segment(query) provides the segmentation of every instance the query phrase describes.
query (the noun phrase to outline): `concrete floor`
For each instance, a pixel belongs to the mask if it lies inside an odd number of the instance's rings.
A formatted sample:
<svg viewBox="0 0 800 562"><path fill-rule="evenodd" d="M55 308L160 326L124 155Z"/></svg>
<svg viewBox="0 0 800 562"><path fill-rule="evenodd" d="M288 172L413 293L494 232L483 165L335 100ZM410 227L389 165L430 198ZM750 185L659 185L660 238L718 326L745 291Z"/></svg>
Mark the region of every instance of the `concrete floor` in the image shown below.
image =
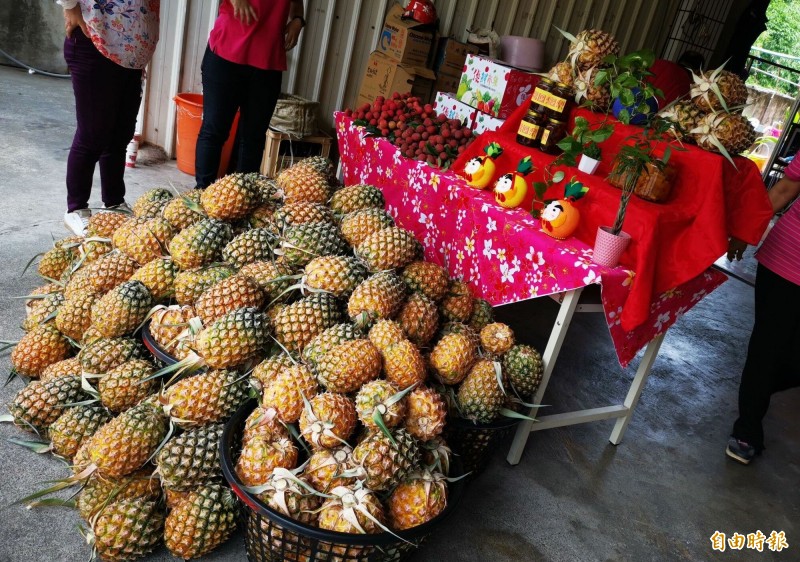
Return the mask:
<svg viewBox="0 0 800 562"><path fill-rule="evenodd" d="M511 467L504 460L505 448L468 490L457 512L414 559L421 561L546 561L800 560L800 419L797 390L777 395L765 423L768 450L748 468L725 459L724 447L735 412L738 379L753 318L752 288L732 279L701 303L669 331L624 441L617 447L608 444L612 421L534 433L519 466ZM46 249L53 239L67 235L61 225L65 202L64 171L74 125L70 83L0 67L0 278L0 297L23 295L40 283L32 272L20 275L31 256ZM65 476L65 468L54 459L36 455L4 441L22 432L4 423L0 429L0 562L85 561L89 551L77 530L78 516L61 508L29 510L8 504L40 487L39 482ZM620 370L601 315L577 315L570 330L545 400L552 412L603 405L622 400L635 369ZM499 309L497 316L513 325L519 338L542 349L557 309L549 298ZM790 548L780 553L750 551L713 553L709 537L716 531L735 533L784 531ZM173 162L128 171L129 202L146 189L172 181L177 186L192 186L192 178L177 171ZM20 301L1 298L0 303L0 339L17 339L23 311ZM241 535L206 559L218 562L245 559ZM0 390L0 402L7 403L22 385L18 380ZM174 560L163 548L147 558L147 562ZM0 358L0 376L9 369L8 356Z"/></svg>

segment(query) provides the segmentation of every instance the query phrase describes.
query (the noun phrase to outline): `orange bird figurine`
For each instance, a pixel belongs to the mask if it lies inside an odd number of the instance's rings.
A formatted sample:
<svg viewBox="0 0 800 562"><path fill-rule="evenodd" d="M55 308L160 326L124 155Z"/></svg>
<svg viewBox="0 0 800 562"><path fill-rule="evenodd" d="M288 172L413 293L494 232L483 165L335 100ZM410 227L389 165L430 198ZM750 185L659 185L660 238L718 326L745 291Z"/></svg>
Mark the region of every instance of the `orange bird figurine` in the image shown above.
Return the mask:
<svg viewBox="0 0 800 562"><path fill-rule="evenodd" d="M510 172L503 175L496 182L494 188L495 199L498 204L507 208L513 208L518 206L522 203L526 196L528 191L528 182L525 177L534 169L529 155L521 160L515 172Z"/></svg>
<svg viewBox="0 0 800 562"><path fill-rule="evenodd" d="M473 157L465 164L462 175L470 186L477 189L485 189L489 184L493 178L496 170L494 160L500 156L503 152L502 148L498 143L494 142L484 148L486 155Z"/></svg>
<svg viewBox="0 0 800 562"><path fill-rule="evenodd" d="M578 209L573 203L584 196L589 189L573 178L565 187L565 198L563 199L549 201L541 213L541 223L543 232L554 238L563 240L571 236L577 228L580 220L580 213Z"/></svg>

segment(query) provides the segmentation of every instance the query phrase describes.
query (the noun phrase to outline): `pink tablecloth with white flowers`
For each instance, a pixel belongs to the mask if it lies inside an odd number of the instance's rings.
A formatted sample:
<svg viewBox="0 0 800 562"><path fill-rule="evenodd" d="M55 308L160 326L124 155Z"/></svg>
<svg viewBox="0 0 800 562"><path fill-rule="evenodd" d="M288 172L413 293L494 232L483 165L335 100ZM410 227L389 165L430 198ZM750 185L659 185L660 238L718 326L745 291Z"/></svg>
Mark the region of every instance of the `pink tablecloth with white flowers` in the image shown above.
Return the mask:
<svg viewBox="0 0 800 562"><path fill-rule="evenodd" d="M592 249L575 237L561 242L540 232L540 221L521 209L505 209L497 205L489 192L472 189L456 175L401 156L399 150L387 140L367 136L365 130L338 112L335 117L344 184L366 183L379 187L385 195L388 211L402 227L412 231L425 247L426 258L447 268L451 275L467 281L477 294L496 306L580 288L593 284L601 284L602 302L611 337L621 365L626 366L647 343L667 330L682 315L727 279L722 273L711 269L682 285L658 296L651 304L649 319L631 331L623 330L619 322L636 272L620 268L610 269L591 263Z"/></svg>

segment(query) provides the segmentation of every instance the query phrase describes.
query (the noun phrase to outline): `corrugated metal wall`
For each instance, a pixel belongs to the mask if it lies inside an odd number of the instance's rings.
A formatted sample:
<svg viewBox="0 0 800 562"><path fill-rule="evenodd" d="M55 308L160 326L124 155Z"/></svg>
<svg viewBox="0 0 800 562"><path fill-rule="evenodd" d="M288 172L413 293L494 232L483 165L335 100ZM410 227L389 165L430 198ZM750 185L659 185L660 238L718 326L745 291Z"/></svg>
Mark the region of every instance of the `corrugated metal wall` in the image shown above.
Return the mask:
<svg viewBox="0 0 800 562"><path fill-rule="evenodd" d="M434 0L440 19L440 33L465 41L468 29L493 27L499 35L521 35L543 39L546 43L546 66L566 55L567 43L553 26L557 26L575 33L590 26L613 32L620 42L623 52L648 47L659 54L668 35L670 25L681 0ZM289 72L284 73L283 85L285 91L320 101L320 117L323 128L331 128L333 111L354 104L368 55L375 45L387 10L394 0L306 0L306 17L308 25L301 36L300 44L289 54ZM175 113L172 99L178 91L201 92L200 63L219 0L174 0L162 3L162 38L150 68L144 124L145 139L166 149L169 156L173 154Z"/></svg>

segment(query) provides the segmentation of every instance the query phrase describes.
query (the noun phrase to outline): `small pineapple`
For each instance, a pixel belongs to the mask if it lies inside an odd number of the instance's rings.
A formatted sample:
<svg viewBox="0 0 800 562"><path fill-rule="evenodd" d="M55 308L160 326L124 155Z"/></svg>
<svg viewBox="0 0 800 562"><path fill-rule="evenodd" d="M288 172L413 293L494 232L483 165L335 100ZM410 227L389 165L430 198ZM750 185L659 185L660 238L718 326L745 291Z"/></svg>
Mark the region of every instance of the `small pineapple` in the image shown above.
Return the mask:
<svg viewBox="0 0 800 562"><path fill-rule="evenodd" d="M699 75L692 72L693 84L690 91L691 100L701 111L708 112L725 110L726 112L743 105L747 102L748 92L743 80L737 75L731 72L723 70L723 65L712 71L701 72Z"/></svg>
<svg viewBox="0 0 800 562"><path fill-rule="evenodd" d="M141 281L150 292L154 301L159 302L163 301L174 294L174 285L175 279L179 272L178 266L173 262L171 258L158 258L148 263L135 272L130 279L132 281Z"/></svg>
<svg viewBox="0 0 800 562"><path fill-rule="evenodd" d="M141 281L127 281L114 288L103 296L92 308L92 324L104 337L117 337L132 333L145 319L149 311L155 303L147 287Z"/></svg>
<svg viewBox="0 0 800 562"><path fill-rule="evenodd" d="M589 67L589 68L579 71L574 80L575 100L576 104L585 103L594 111L606 112L611 105L612 100L610 87L608 82L599 85L595 83L597 74L600 69L599 67Z"/></svg>
<svg viewBox="0 0 800 562"><path fill-rule="evenodd" d="M420 462L420 450L418 442L403 428L392 431L392 439L382 432L372 432L353 449L353 460L364 478L366 487L377 492L390 491L410 473Z"/></svg>
<svg viewBox="0 0 800 562"><path fill-rule="evenodd" d="M110 253L113 249L113 245L109 243L99 240L94 240L88 239L83 242L79 248L80 258L84 264L95 261L105 254Z"/></svg>
<svg viewBox="0 0 800 562"><path fill-rule="evenodd" d="M399 531L408 529L429 522L443 512L447 504L447 481L444 475L427 471L414 471L400 484L394 490L387 500L387 504L390 524L392 528Z"/></svg>
<svg viewBox="0 0 800 562"><path fill-rule="evenodd" d="M331 196L331 189L326 177L315 170L307 168L306 169L291 167L281 172L276 179L277 184L283 194L284 202L288 204L303 202L325 204Z"/></svg>
<svg viewBox="0 0 800 562"><path fill-rule="evenodd" d="M134 406L149 395L156 391L158 384L155 380L146 380L155 370L153 364L143 359L132 359L108 371L98 382L98 389L102 404L112 412L118 413Z"/></svg>
<svg viewBox="0 0 800 562"><path fill-rule="evenodd" d="M375 233L386 228L394 226L394 220L387 212L379 208L369 208L352 212L345 215L341 218L340 228L343 236L350 246L355 247L359 246L366 238Z"/></svg>
<svg viewBox="0 0 800 562"><path fill-rule="evenodd" d="M60 279L63 273L69 270L78 257L74 249L69 245L56 246L43 254L37 266L37 270L40 275L47 279Z"/></svg>
<svg viewBox="0 0 800 562"><path fill-rule="evenodd" d="M236 527L238 509L235 498L229 488L212 483L192 491L168 513L164 526L164 540L168 549L174 556L184 559L198 558L212 551L228 540Z"/></svg>
<svg viewBox="0 0 800 562"><path fill-rule="evenodd" d="M106 479L93 474L88 480L76 499L76 506L81 517L87 522L91 521L98 512L106 507L110 501L118 501L130 499L137 499L143 501L158 501L161 496L161 486L158 477L152 475L152 469L144 468L129 475L116 479Z"/></svg>
<svg viewBox="0 0 800 562"><path fill-rule="evenodd" d="M101 559L112 561L134 560L152 551L161 540L165 517L163 510L157 501L144 501L138 498L115 501L102 508L92 522L91 534L89 539Z"/></svg>
<svg viewBox="0 0 800 562"><path fill-rule="evenodd" d="M84 346L78 356L83 372L90 374L103 374L130 359L142 359L150 355L140 340L124 337L122 338L100 338Z"/></svg>
<svg viewBox="0 0 800 562"><path fill-rule="evenodd" d="M66 284L63 287L63 292L66 298L69 298L76 293L86 291L97 292L94 287L93 279L93 274L91 268L87 265L73 272L66 278L62 277L62 281ZM89 265L92 265L97 262L93 262ZM105 254L104 257L109 254Z"/></svg>
<svg viewBox="0 0 800 562"><path fill-rule="evenodd" d="M355 257L347 256L324 256L312 259L305 267L303 281L304 285L311 288L328 292L338 297L348 297L358 285L367 278L368 273L362 262Z"/></svg>
<svg viewBox="0 0 800 562"><path fill-rule="evenodd" d="M54 379L47 382L33 381L17 393L8 406L9 411L16 426L28 430L33 429L46 436L46 431L62 414L68 404L79 401L85 397L82 389L80 376L68 376Z"/></svg>
<svg viewBox="0 0 800 562"><path fill-rule="evenodd" d="M329 207L321 203L301 202L286 204L274 212L273 220L280 230L293 226L301 224L322 222L333 223L334 219L333 215Z"/></svg>
<svg viewBox="0 0 800 562"><path fill-rule="evenodd" d="M300 434L315 448L333 448L345 445L355 430L357 419L356 408L352 400L345 395L328 392L323 392L310 400L299 419Z"/></svg>
<svg viewBox="0 0 800 562"><path fill-rule="evenodd" d="M54 293L45 296L23 321L22 329L28 331L45 324L55 324L54 320L58 315L66 300L64 293Z"/></svg>
<svg viewBox="0 0 800 562"><path fill-rule="evenodd" d="M699 126L701 120L707 114L690 101L684 100L673 104L661 111L659 115L676 123L677 127L670 129L670 133L680 140L693 140L689 133Z"/></svg>
<svg viewBox="0 0 800 562"><path fill-rule="evenodd" d="M253 228L242 233L235 237L223 248L222 255L223 260L230 265L238 269L248 264L271 259L273 255L272 248L275 242L275 235L266 228Z"/></svg>
<svg viewBox="0 0 800 562"><path fill-rule="evenodd" d="M620 46L616 39L610 34L604 31L595 29L582 30L575 38L571 45L567 57L569 61L580 69L585 69L598 66L605 64L603 58L609 55L619 55L620 51Z"/></svg>
<svg viewBox="0 0 800 562"><path fill-rule="evenodd" d="M89 220L87 228L87 237L96 237L108 239L112 238L115 231L131 219L130 215L123 213L106 211L94 212Z"/></svg>
<svg viewBox="0 0 800 562"><path fill-rule="evenodd" d="M439 325L439 314L436 303L421 293L411 293L397 317L397 321L402 327L409 340L419 347L424 347L430 342L437 332Z"/></svg>
<svg viewBox="0 0 800 562"><path fill-rule="evenodd" d="M461 415L465 418L478 423L489 423L493 421L499 416L505 402L506 396L498 381L494 362L482 359L476 362L460 386L457 397Z"/></svg>
<svg viewBox="0 0 800 562"><path fill-rule="evenodd" d="M492 305L484 299L477 298L474 302L474 306L472 315L469 321L469 326L476 331L480 332L484 327L494 321L494 314Z"/></svg>
<svg viewBox="0 0 800 562"><path fill-rule="evenodd" d="M281 372L294 367L295 363L290 357L284 354L280 354L267 358L255 366L251 374L252 378L255 379L262 388L268 386Z"/></svg>
<svg viewBox="0 0 800 562"><path fill-rule="evenodd" d="M358 285L351 295L348 301L348 313L352 321L360 326L368 326L380 319L391 319L401 309L407 288L405 284L398 275L390 271L385 271L373 275Z"/></svg>
<svg viewBox="0 0 800 562"><path fill-rule="evenodd" d="M200 199L201 205L210 218L227 221L245 218L261 203L261 193L259 188L249 175L238 173L234 173L223 177L206 188L202 193Z"/></svg>
<svg viewBox="0 0 800 562"><path fill-rule="evenodd" d="M76 356L56 362L50 365L43 370L40 376L39 380L44 382L64 376L75 375L82 375L82 370L79 359Z"/></svg>
<svg viewBox="0 0 800 562"><path fill-rule="evenodd" d="M201 294L195 302L194 309L205 325L209 324L228 313L243 307L261 308L265 301L265 295L258 284L250 277L239 275L234 275L220 281Z"/></svg>
<svg viewBox="0 0 800 562"><path fill-rule="evenodd" d="M290 437L285 425L278 421L276 410L267 410L260 407L256 407L246 420L244 426L242 440L243 445L252 439L258 437L268 441L275 441L280 439Z"/></svg>
<svg viewBox="0 0 800 562"><path fill-rule="evenodd" d="M701 148L714 152L720 152L727 151L729 156L737 155L751 146L756 139L756 132L749 120L741 114L732 114L719 112L710 114L702 118L698 126L690 131L695 141Z"/></svg>
<svg viewBox="0 0 800 562"><path fill-rule="evenodd" d="M469 322L473 312L475 299L469 286L464 282L457 280L453 280L450 284L447 294L441 303L441 311L443 316L447 321L465 323Z"/></svg>
<svg viewBox="0 0 800 562"><path fill-rule="evenodd" d="M118 251L112 251L84 267L86 273L93 291L98 294L103 294L124 282L129 280L139 267L139 264L132 258L125 254ZM66 296L70 296L69 289Z"/></svg>
<svg viewBox="0 0 800 562"><path fill-rule="evenodd" d="M404 267L422 256L422 246L410 231L396 227L389 227L378 231L366 238L355 250L356 255L364 261L371 272L375 272Z"/></svg>
<svg viewBox="0 0 800 562"><path fill-rule="evenodd" d="M195 342L196 351L203 359L206 365L213 369L223 369L239 367L262 356L263 351L269 340L269 325L267 316L253 308L239 308L219 318L197 335Z"/></svg>
<svg viewBox="0 0 800 562"><path fill-rule="evenodd" d="M169 201L162 211L162 215L176 231L182 230L202 220L204 217L200 212L200 201L201 191L197 190L192 190L185 192Z"/></svg>
<svg viewBox="0 0 800 562"><path fill-rule="evenodd" d="M164 257L168 244L175 234L169 222L160 217L147 220L141 224L126 230L125 235L115 235L114 246L131 257L140 265L144 265L155 259Z"/></svg>
<svg viewBox="0 0 800 562"><path fill-rule="evenodd" d="M375 534L383 532L381 526L386 524L385 511L379 499L372 491L362 488L352 488L344 486L337 486L330 491L330 497L322 506L319 511L318 524L320 528L332 531L355 534ZM373 547L334 547L331 553L351 559L365 559Z"/></svg>
<svg viewBox="0 0 800 562"><path fill-rule="evenodd" d="M169 251L175 263L184 271L207 265L219 259L223 249L232 238L233 233L230 224L214 219L204 219L180 231L169 243Z"/></svg>
<svg viewBox="0 0 800 562"><path fill-rule="evenodd" d="M334 296L324 293L318 293L302 299L285 307L278 312L273 321L275 336L284 347L291 352L302 352L303 348L318 334L324 330L340 322L342 317L338 301Z"/></svg>
<svg viewBox="0 0 800 562"><path fill-rule="evenodd" d="M356 339L341 343L322 356L316 364L317 381L329 391L344 394L356 391L364 384L379 377L381 369L381 355L378 349L367 339Z"/></svg>
<svg viewBox="0 0 800 562"><path fill-rule="evenodd" d="M459 333L452 333L444 336L435 345L430 355L430 364L443 384L455 385L461 383L469 372L477 358L477 345L469 336Z"/></svg>
<svg viewBox="0 0 800 562"><path fill-rule="evenodd" d="M303 360L314 368L318 362L322 357L336 346L342 343L362 337L364 336L354 325L347 323L340 323L326 329L316 336L307 344L303 350L302 355Z"/></svg>
<svg viewBox="0 0 800 562"><path fill-rule="evenodd" d="M407 414L404 421L404 426L409 433L422 441L429 441L441 434L445 427L447 415L447 406L443 397L435 390L422 386L418 386L410 392L407 398Z"/></svg>
<svg viewBox="0 0 800 562"><path fill-rule="evenodd" d="M280 421L284 423L294 423L298 421L303 413L305 400L311 400L318 393L318 385L313 375L306 367L298 365L280 371L263 387L261 406L266 409L274 408Z"/></svg>
<svg viewBox="0 0 800 562"><path fill-rule="evenodd" d="M50 365L68 358L71 354L72 349L68 341L55 326L48 324L35 327L26 333L15 346L11 354L11 363L16 373L32 378L38 378L44 369Z"/></svg>
<svg viewBox="0 0 800 562"><path fill-rule="evenodd" d="M239 406L248 398L247 384L236 371L224 370L213 370L191 376L181 380L163 391L160 400L165 414L173 419L181 427L188 428L223 422L234 413Z"/></svg>
<svg viewBox="0 0 800 562"><path fill-rule="evenodd" d="M371 208L384 209L385 205L385 200L381 191L376 187L369 185L359 184L346 187L336 192L330 200L330 206L334 213L338 215L345 215L359 210Z"/></svg>
<svg viewBox="0 0 800 562"><path fill-rule="evenodd" d="M245 486L260 486L267 483L272 472L276 467L292 469L297 466L298 450L291 440L286 438L275 440L266 440L259 435L249 440L243 447L235 468L236 475Z"/></svg>
<svg viewBox="0 0 800 562"><path fill-rule="evenodd" d="M385 378L396 385L402 390L414 385L424 382L427 377L427 367L419 349L406 339L389 346L382 352Z"/></svg>
<svg viewBox="0 0 800 562"><path fill-rule="evenodd" d="M381 428L375 420L376 416L380 416L386 428L394 428L402 423L406 414L406 396L401 397L397 396L402 390L390 381L378 379L364 384L359 390L356 396L355 403L358 418L368 431L377 431Z"/></svg>
<svg viewBox="0 0 800 562"><path fill-rule="evenodd" d="M405 332L400 324L392 320L382 320L377 321L370 329L368 335L369 339L382 353L390 346L406 339Z"/></svg>
<svg viewBox="0 0 800 562"><path fill-rule="evenodd" d="M149 190L135 200L132 210L135 217L150 219L160 216L164 207L173 199L173 194L168 190L164 188L156 188Z"/></svg>
<svg viewBox="0 0 800 562"><path fill-rule="evenodd" d="M245 265L240 270L238 274L252 278L262 289L267 297L266 302L270 303L285 298L284 293L288 287L292 286L292 277L294 270L283 262L273 261L259 261Z"/></svg>
<svg viewBox="0 0 800 562"><path fill-rule="evenodd" d="M174 491L190 490L197 487L222 480L219 455L219 444L223 429L223 424L211 424L187 431L176 437L172 437L158 453L156 457L157 471L164 486Z"/></svg>
<svg viewBox="0 0 800 562"><path fill-rule="evenodd" d="M321 503L320 497L308 490L309 484L305 482L286 469L278 468L273 471L263 491L258 496L259 500L275 511L283 515L306 525L315 525L317 520L317 513ZM288 561L308 559L301 554L306 542L302 540L298 541L294 540L297 536L292 532L286 532L282 526L269 524L265 521L261 521L261 528L272 551L280 550L282 559ZM290 541L283 540L290 537Z"/></svg>
<svg viewBox="0 0 800 562"><path fill-rule="evenodd" d="M556 82L559 82L572 88L575 78L575 68L569 60L559 62L551 68L546 77Z"/></svg>
<svg viewBox="0 0 800 562"><path fill-rule="evenodd" d="M446 297L451 282L445 269L438 265L430 262L420 261L416 261L406 266L402 273L402 277L411 292L420 293L437 303Z"/></svg>
<svg viewBox="0 0 800 562"><path fill-rule="evenodd" d="M192 305L201 294L220 281L231 276L235 273L233 269L224 265L215 265L181 272L176 275L173 285L175 299L179 305Z"/></svg>
<svg viewBox="0 0 800 562"><path fill-rule="evenodd" d="M318 448L312 453L304 470L303 475L312 487L319 492L325 493L336 487L349 485L353 479L340 476L353 467L352 460L352 448L343 445L333 449Z"/></svg>
<svg viewBox="0 0 800 562"><path fill-rule="evenodd" d="M511 385L515 392L524 400L532 399L541 381L544 368L541 356L537 350L530 346L522 344L518 344L513 347L503 356L502 361L503 372L507 375Z"/></svg>
<svg viewBox="0 0 800 562"><path fill-rule="evenodd" d="M484 327L480 332L480 340L484 351L496 355L502 355L511 349L515 342L513 330L507 325L502 323L492 323Z"/></svg>
<svg viewBox="0 0 800 562"><path fill-rule="evenodd" d="M303 267L316 257L323 256L344 254L348 249L347 243L342 236L337 226L326 222L319 222L315 223L307 223L289 227L285 230L280 242L280 249L276 250L276 254L282 255L284 262L291 266Z"/></svg>
<svg viewBox="0 0 800 562"><path fill-rule="evenodd" d="M105 407L95 404L68 407L64 409L63 413L48 427L48 433L54 453L68 460L72 459L82 444L86 442L99 428L110 420L112 416Z"/></svg>
<svg viewBox="0 0 800 562"><path fill-rule="evenodd" d="M305 158L293 166L292 168L297 170L304 169L312 169L321 174L330 180L334 179L335 173L335 167L329 158L322 156L310 156L312 157Z"/></svg>

